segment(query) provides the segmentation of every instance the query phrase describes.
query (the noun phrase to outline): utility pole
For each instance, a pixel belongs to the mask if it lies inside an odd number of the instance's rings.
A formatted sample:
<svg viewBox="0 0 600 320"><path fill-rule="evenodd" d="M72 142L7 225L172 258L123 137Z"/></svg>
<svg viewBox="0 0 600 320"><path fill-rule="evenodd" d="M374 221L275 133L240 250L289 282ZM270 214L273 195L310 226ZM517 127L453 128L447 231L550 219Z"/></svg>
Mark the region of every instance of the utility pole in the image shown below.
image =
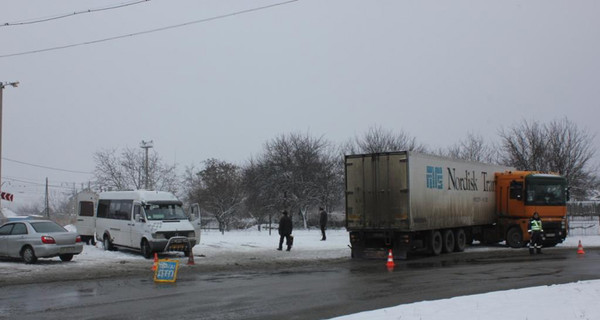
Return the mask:
<svg viewBox="0 0 600 320"><path fill-rule="evenodd" d="M48 179L46 176L45 194L45 210L46 216L49 220L50 219L50 215L49 200L49 192L48 183Z"/></svg>
<svg viewBox="0 0 600 320"><path fill-rule="evenodd" d="M148 141L144 141L142 140L140 147L145 150L145 189L149 191L149 165L148 150L153 147L153 142L152 140Z"/></svg>
<svg viewBox="0 0 600 320"><path fill-rule="evenodd" d="M3 91L6 86L18 87L19 83L20 82L17 81L13 82L0 82L0 189L2 185L1 178L1 161L2 155L1 157L2 145L2 107L3 95ZM0 213L1 211L1 200L0 202Z"/></svg>

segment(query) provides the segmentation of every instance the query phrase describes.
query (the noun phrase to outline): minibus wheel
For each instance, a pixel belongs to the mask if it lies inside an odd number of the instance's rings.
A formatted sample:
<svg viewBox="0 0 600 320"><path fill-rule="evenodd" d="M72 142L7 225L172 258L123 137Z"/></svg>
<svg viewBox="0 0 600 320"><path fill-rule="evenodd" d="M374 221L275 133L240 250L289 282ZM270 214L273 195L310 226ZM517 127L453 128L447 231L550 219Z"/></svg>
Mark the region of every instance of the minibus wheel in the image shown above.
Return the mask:
<svg viewBox="0 0 600 320"><path fill-rule="evenodd" d="M145 239L143 239L141 245L141 252L143 256L147 259L150 259L152 256L152 250L149 245L148 241Z"/></svg>

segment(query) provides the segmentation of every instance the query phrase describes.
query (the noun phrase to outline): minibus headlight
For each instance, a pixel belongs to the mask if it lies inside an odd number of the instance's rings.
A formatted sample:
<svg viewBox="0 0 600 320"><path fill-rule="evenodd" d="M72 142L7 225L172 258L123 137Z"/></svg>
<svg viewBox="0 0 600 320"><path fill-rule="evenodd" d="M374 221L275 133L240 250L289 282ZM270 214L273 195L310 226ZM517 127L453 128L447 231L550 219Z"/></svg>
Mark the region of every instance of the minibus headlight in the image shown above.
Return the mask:
<svg viewBox="0 0 600 320"><path fill-rule="evenodd" d="M155 239L165 239L165 238L164 234L160 233L152 233L152 237Z"/></svg>
<svg viewBox="0 0 600 320"><path fill-rule="evenodd" d="M187 237L190 238L195 238L195 233L196 232L192 231L188 233Z"/></svg>

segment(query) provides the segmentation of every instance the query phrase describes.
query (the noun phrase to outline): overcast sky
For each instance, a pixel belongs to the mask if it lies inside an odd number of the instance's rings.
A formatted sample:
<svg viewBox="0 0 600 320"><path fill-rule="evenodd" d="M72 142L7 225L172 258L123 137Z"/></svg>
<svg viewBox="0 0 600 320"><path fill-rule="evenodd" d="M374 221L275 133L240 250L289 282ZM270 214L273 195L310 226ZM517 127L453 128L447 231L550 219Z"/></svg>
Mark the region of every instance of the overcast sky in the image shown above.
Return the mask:
<svg viewBox="0 0 600 320"><path fill-rule="evenodd" d="M51 185L78 184L92 179L91 175L45 169L6 160L12 160L49 167L87 172L94 170L93 153L112 148L138 148L142 140L154 140L154 149L167 163L177 163L181 169L212 157L240 164L262 151L263 143L279 135L296 132L325 137L334 143L343 142L375 126L407 132L431 148L445 148L472 133L496 140L499 130L527 120L550 121L566 117L595 136L594 146L600 150L598 122L600 94L600 2L596 0L490 1L302 0L266 9L110 41L32 54L7 55L88 42L187 23L278 3L284 1L154 0L118 9L76 15L42 23L18 25L14 23L128 3L128 0L16 1L0 0L0 25L0 43L0 81L21 81L20 87L4 89L2 163L3 190L15 193L18 200L42 199L44 179L48 176Z"/></svg>

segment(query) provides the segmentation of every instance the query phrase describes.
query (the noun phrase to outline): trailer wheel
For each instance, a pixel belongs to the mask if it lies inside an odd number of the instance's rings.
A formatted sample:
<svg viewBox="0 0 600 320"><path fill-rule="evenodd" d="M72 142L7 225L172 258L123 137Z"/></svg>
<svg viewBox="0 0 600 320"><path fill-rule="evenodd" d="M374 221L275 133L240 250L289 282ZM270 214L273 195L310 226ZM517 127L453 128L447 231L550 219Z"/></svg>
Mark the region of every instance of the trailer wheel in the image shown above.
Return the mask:
<svg viewBox="0 0 600 320"><path fill-rule="evenodd" d="M443 244L442 251L445 253L454 252L455 242L454 234L452 230L444 230L442 235L443 237Z"/></svg>
<svg viewBox="0 0 600 320"><path fill-rule="evenodd" d="M441 254L443 245L442 235L441 235L440 231L435 230L431 232L430 243L430 249L432 254L436 256Z"/></svg>
<svg viewBox="0 0 600 320"><path fill-rule="evenodd" d="M455 246L454 251L458 252L462 252L465 250L467 242L467 238L464 229L461 228L456 230L454 235L455 239Z"/></svg>
<svg viewBox="0 0 600 320"><path fill-rule="evenodd" d="M515 226L516 227L511 227L508 231L506 235L506 244L511 247L514 248L520 248L524 246L524 243L522 233L520 228Z"/></svg>

